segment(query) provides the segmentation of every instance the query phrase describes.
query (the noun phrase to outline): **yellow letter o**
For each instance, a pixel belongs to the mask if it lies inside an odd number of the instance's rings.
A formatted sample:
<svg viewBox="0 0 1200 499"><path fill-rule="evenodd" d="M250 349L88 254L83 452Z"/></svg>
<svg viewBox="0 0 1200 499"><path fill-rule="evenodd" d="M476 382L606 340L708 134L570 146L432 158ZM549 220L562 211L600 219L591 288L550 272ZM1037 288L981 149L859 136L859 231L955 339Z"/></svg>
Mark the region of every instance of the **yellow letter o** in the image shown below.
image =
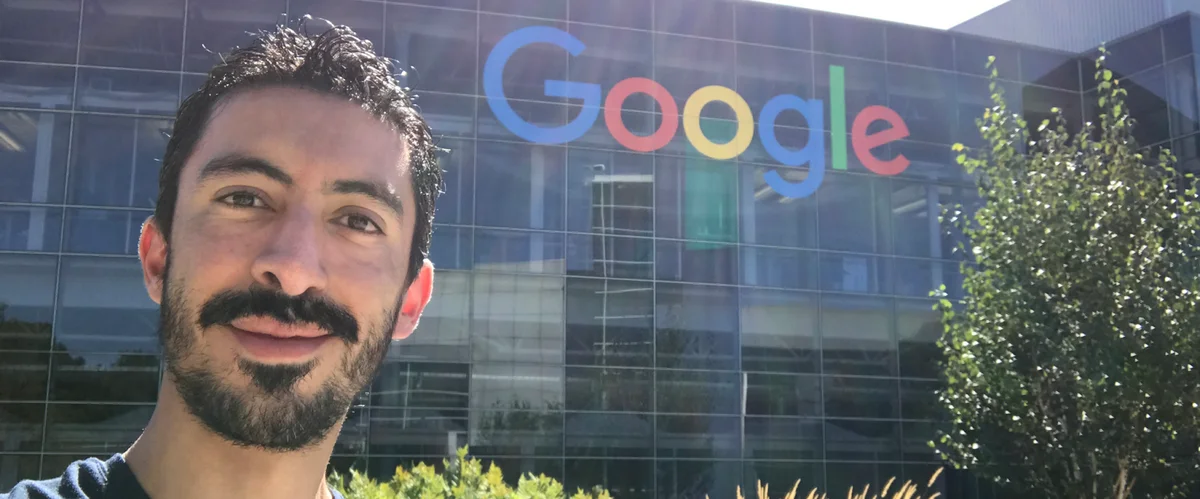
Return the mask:
<svg viewBox="0 0 1200 499"><path fill-rule="evenodd" d="M753 139L754 123L751 111L746 101L732 89L717 85L702 87L691 95L684 106L683 121L686 136L696 150L709 157L720 160L732 159L747 149ZM725 144L714 143L705 136L700 125L700 114L704 107L713 101L720 101L730 106L734 111L737 122L737 130L733 139Z"/></svg>

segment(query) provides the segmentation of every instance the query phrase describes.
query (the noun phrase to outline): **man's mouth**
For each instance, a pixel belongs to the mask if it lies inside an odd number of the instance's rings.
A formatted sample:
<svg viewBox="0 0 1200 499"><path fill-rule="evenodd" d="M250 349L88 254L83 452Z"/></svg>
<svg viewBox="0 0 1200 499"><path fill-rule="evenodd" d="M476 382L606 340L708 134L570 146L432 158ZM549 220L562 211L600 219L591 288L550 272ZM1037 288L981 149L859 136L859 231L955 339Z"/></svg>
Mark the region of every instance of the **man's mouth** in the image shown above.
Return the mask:
<svg viewBox="0 0 1200 499"><path fill-rule="evenodd" d="M335 338L327 332L309 324L289 325L272 319L261 317L248 317L234 320L228 326L241 347L257 361L275 363L287 363L302 362L313 356L325 343Z"/></svg>

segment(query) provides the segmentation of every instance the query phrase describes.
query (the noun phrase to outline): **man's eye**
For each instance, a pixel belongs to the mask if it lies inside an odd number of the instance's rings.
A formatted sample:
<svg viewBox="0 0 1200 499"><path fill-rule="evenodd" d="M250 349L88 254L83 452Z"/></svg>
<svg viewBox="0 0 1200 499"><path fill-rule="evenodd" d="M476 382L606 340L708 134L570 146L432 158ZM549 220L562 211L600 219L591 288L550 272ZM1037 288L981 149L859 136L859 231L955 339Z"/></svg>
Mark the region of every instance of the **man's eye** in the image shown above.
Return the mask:
<svg viewBox="0 0 1200 499"><path fill-rule="evenodd" d="M382 232L378 225L367 216L355 214L351 214L341 217L342 224L351 229L354 230L366 233L382 233Z"/></svg>
<svg viewBox="0 0 1200 499"><path fill-rule="evenodd" d="M265 202L258 196L249 192L235 192L218 199L221 201L232 206L254 208L260 208L266 206Z"/></svg>

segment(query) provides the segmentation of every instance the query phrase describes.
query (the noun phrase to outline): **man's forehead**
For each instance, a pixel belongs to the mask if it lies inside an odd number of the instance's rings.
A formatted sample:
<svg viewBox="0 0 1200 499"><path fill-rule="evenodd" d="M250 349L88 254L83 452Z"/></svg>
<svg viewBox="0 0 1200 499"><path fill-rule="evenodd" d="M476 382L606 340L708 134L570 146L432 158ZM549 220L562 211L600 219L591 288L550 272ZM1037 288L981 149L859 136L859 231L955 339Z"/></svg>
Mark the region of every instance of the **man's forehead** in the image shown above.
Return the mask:
<svg viewBox="0 0 1200 499"><path fill-rule="evenodd" d="M406 142L396 129L345 98L303 89L273 87L241 91L222 100L215 109L201 136L192 159L204 162L215 156L233 153L263 157L286 168L322 166L335 166L338 173L347 174L408 178ZM192 177L199 173L190 167Z"/></svg>

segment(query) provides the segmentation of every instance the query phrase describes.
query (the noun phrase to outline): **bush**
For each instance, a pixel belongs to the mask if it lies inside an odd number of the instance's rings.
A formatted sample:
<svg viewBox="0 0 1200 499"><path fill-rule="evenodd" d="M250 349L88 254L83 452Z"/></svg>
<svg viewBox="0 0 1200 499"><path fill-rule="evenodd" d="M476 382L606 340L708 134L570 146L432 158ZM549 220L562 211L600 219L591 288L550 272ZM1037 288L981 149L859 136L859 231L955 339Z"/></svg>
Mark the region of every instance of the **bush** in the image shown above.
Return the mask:
<svg viewBox="0 0 1200 499"><path fill-rule="evenodd" d="M334 471L328 478L329 485L348 499L566 499L562 484L548 476L527 474L520 477L517 487L513 489L504 481L502 471L495 463L490 463L485 473L482 461L467 457L468 447L458 449L454 460L442 460L446 472L440 473L432 466L422 463L408 470L398 466L390 482L380 483L355 470L351 470L351 476L347 478ZM892 491L893 477L879 492L871 493L869 485L858 492L854 487L848 491L848 499L938 499L938 492L928 496L918 495L918 485L908 481ZM597 485L591 491L577 490L570 499L613 499L607 491ZM756 499L768 499L769 486L759 482ZM804 499L827 499L827 495L813 488ZM796 499L800 482L798 479L784 499ZM942 471L940 467L929 480L926 488L931 488ZM739 485L736 499L746 499Z"/></svg>
<svg viewBox="0 0 1200 499"><path fill-rule="evenodd" d="M328 478L329 485L348 499L558 499L566 497L561 483L549 476L526 474L520 477L517 487L513 489L504 481L501 469L491 462L485 474L481 461L467 457L468 447L463 447L457 451L456 459L442 461L446 472L438 473L434 467L423 463L416 465L411 471L398 466L390 482L380 483L353 469L349 479L334 471ZM612 499L607 491L598 486L589 491L577 490L570 499Z"/></svg>

